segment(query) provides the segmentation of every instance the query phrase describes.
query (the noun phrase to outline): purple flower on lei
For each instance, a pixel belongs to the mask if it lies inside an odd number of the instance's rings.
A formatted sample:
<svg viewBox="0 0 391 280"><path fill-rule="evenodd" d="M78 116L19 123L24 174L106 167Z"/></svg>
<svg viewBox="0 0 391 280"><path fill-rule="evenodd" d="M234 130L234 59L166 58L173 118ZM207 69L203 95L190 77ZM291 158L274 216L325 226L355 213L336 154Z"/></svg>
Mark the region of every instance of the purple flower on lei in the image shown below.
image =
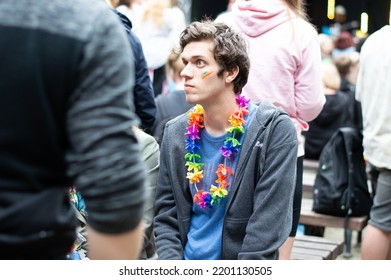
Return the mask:
<svg viewBox="0 0 391 280"><path fill-rule="evenodd" d="M188 129L188 132L185 133L185 137L188 137L193 140L198 139L200 139L199 132L199 128L197 126L193 125L194 126L190 126L186 129Z"/></svg>
<svg viewBox="0 0 391 280"><path fill-rule="evenodd" d="M206 208L210 208L214 207L212 205L212 197L209 192L208 194L203 195L203 200L199 202L200 207L204 209Z"/></svg>
<svg viewBox="0 0 391 280"><path fill-rule="evenodd" d="M236 98L236 100L238 103L241 109L242 108L243 108L247 106L247 105L250 101L250 99L247 99L244 95L238 94Z"/></svg>

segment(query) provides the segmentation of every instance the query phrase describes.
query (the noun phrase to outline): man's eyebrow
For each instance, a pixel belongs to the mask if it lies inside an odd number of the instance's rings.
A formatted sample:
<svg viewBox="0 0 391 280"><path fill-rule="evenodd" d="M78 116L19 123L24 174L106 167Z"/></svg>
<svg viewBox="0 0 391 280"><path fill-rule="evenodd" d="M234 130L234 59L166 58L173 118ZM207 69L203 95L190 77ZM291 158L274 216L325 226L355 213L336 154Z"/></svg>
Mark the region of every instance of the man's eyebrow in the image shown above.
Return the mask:
<svg viewBox="0 0 391 280"><path fill-rule="evenodd" d="M182 61L187 61L199 59L205 59L203 60L207 59L207 57L203 55L193 55L189 57L183 57L182 55Z"/></svg>

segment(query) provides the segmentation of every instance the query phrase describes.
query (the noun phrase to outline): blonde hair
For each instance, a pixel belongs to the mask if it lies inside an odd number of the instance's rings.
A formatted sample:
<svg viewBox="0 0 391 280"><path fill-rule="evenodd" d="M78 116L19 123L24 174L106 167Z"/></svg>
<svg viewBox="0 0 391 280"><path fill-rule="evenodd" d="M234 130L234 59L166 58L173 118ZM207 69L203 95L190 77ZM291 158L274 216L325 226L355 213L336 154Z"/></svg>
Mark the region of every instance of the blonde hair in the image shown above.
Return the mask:
<svg viewBox="0 0 391 280"><path fill-rule="evenodd" d="M322 63L322 82L324 87L330 89L335 90L339 90L341 82L340 74L339 73L336 66L332 63Z"/></svg>
<svg viewBox="0 0 391 280"><path fill-rule="evenodd" d="M334 48L334 43L331 37L323 33L319 33L318 36L321 52L322 56L328 56L330 57L332 52Z"/></svg>
<svg viewBox="0 0 391 280"><path fill-rule="evenodd" d="M170 0L170 7L174 7L179 5L179 0Z"/></svg>
<svg viewBox="0 0 391 280"><path fill-rule="evenodd" d="M133 0L116 0L117 4L115 6L117 7L123 5L129 8L133 8L132 7L135 1Z"/></svg>
<svg viewBox="0 0 391 280"><path fill-rule="evenodd" d="M111 0L105 0L106 4L111 7L114 7L113 1Z"/></svg>
<svg viewBox="0 0 391 280"><path fill-rule="evenodd" d="M143 21L152 20L156 27L160 27L159 28L163 26L163 20L164 10L170 7L170 5L169 1L165 0L152 0L147 3L147 4L144 11L143 17Z"/></svg>
<svg viewBox="0 0 391 280"><path fill-rule="evenodd" d="M288 6L290 10L291 10L298 16L308 21L308 18L305 7L304 0L285 0L285 2Z"/></svg>
<svg viewBox="0 0 391 280"><path fill-rule="evenodd" d="M181 58L180 53L180 52L174 49L173 49L170 54L167 61L165 68L166 75L170 77L174 80L179 77L180 77L180 73L181 73L185 66Z"/></svg>

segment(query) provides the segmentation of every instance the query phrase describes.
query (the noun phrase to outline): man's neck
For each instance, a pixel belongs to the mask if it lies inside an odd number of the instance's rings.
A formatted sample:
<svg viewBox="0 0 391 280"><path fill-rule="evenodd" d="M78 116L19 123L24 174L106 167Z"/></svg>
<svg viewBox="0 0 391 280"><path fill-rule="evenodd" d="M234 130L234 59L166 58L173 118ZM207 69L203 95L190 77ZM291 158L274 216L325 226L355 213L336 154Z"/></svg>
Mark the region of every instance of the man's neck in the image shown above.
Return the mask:
<svg viewBox="0 0 391 280"><path fill-rule="evenodd" d="M227 129L231 127L231 125L228 120L232 113L236 112L239 108L238 104L236 100L236 95L228 95L225 99L214 102L216 103L205 105L203 106L204 110L204 124L205 128L209 134L216 137L225 134Z"/></svg>

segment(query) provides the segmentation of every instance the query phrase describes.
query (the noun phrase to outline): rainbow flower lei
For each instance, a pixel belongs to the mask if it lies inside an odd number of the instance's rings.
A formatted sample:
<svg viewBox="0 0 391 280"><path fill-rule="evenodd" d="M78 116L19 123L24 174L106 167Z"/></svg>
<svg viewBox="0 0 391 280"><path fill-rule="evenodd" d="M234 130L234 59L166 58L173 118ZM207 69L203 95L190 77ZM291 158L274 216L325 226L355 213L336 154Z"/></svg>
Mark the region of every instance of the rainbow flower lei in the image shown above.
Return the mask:
<svg viewBox="0 0 391 280"><path fill-rule="evenodd" d="M239 110L229 116L229 121L232 126L231 128L227 129L227 134L223 146L219 149L224 159L224 163L219 165L216 171L217 179L215 182L219 184L216 186L212 184L209 191L205 191L197 189L197 183L200 183L201 179L204 177L202 167L205 164L201 162L201 157L198 152L200 149L200 130L204 127L203 122L203 115L204 111L201 105L198 104L192 108L189 113L187 132L184 134L185 138L187 152L185 156L187 169L187 174L186 178L189 179L190 184L195 186L196 193L193 198L193 201L203 209L208 208L213 208L213 205L220 205L220 201L228 195L228 188L229 184L227 180L229 175L233 176L234 174L232 170L227 166L226 162L231 156L235 157L238 152L241 145L240 139L245 130L244 125L246 122L243 117L249 113L248 104L251 101L243 96L238 94L236 100L239 105Z"/></svg>

